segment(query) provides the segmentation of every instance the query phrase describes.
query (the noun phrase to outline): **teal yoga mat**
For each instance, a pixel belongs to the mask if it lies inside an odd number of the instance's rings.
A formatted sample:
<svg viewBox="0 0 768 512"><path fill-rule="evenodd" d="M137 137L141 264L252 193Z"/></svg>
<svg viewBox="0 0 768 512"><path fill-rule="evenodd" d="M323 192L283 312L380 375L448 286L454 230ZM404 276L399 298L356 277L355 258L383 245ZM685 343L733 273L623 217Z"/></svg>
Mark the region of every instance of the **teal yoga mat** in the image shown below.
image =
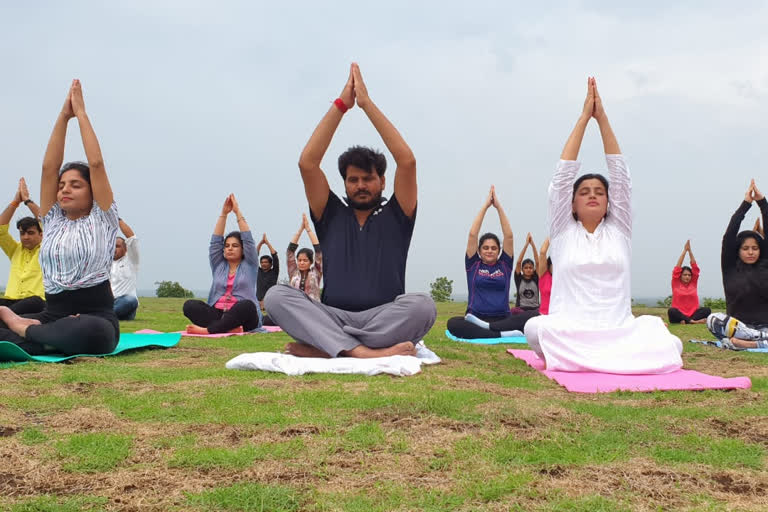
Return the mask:
<svg viewBox="0 0 768 512"><path fill-rule="evenodd" d="M18 346L13 343L5 341L0 341L0 362L25 362L29 361L48 362L59 362L77 357L100 357L116 355L125 351L151 347L169 348L177 345L181 337L180 333L146 334L121 333L119 342L114 351L108 354L93 354L61 355L53 354L36 356L28 354Z"/></svg>
<svg viewBox="0 0 768 512"><path fill-rule="evenodd" d="M446 337L454 341L478 344L492 345L501 344L526 344L527 342L525 336L513 337L485 338L473 339L465 339L456 337L447 330L445 332Z"/></svg>

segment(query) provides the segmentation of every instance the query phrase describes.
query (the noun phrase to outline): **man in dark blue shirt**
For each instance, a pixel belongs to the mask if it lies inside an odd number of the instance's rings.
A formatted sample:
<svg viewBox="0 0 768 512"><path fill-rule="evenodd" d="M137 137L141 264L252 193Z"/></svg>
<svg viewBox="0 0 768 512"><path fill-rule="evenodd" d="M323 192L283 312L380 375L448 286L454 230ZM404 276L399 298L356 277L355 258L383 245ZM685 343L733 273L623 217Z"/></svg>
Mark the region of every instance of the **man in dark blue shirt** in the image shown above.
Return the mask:
<svg viewBox="0 0 768 512"><path fill-rule="evenodd" d="M435 306L428 294L418 293L405 294L405 267L416 215L417 197L416 164L414 155L400 134L369 97L358 66L353 62L345 88L316 128L300 157L299 165L312 217L323 252L324 285L322 303L311 300L299 290L286 286L276 286L270 289L265 298L266 307L272 319L298 342L287 345L287 351L293 355L311 357L379 357L393 355L415 355L415 344L429 331L436 318ZM344 113L356 104L365 112L394 158L397 166L394 181L394 193L388 202L384 200L386 161L383 154L365 147L354 146L339 157L339 169L345 185L346 206L331 190L320 164Z"/></svg>

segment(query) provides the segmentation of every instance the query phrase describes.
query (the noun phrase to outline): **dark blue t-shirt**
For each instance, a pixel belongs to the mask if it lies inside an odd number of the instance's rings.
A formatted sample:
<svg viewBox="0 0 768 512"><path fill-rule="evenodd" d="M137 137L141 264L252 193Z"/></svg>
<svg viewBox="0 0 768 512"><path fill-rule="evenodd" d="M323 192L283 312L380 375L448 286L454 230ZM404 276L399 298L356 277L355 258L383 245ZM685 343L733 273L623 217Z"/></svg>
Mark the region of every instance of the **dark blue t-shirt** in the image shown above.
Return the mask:
<svg viewBox="0 0 768 512"><path fill-rule="evenodd" d="M510 284L513 273L513 257L502 251L501 255L494 265L485 265L476 252L472 257L465 256L465 266L467 275L468 293L468 312L481 317L495 317L504 316L509 313L509 298Z"/></svg>
<svg viewBox="0 0 768 512"><path fill-rule="evenodd" d="M407 257L416 215L411 219L405 214L394 196L372 212L361 228L353 209L344 203L331 191L321 219L312 218L323 253L323 272L324 284L321 301L325 304L349 311L361 311L391 302L399 295L405 293L405 274Z"/></svg>

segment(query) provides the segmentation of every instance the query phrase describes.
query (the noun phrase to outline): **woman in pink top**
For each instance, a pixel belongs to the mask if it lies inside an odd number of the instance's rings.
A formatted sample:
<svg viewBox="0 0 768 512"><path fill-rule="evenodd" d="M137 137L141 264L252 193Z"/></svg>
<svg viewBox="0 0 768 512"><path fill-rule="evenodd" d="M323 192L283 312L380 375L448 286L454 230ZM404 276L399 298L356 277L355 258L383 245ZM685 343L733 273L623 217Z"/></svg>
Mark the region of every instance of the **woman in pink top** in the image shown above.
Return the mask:
<svg viewBox="0 0 768 512"><path fill-rule="evenodd" d="M697 290L698 279L700 271L690 247L690 239L685 245L676 265L673 270L671 283L672 291L672 301L668 314L670 323L694 324L705 323L707 318L711 313L710 307L699 307L699 300ZM682 266L686 253L689 255L691 266Z"/></svg>
<svg viewBox="0 0 768 512"><path fill-rule="evenodd" d="M547 261L546 269L543 265L538 265L536 269L539 276L539 281L538 283L540 295L540 304L539 311L541 315L548 315L552 283L552 261L547 255L550 240L547 238L542 245L540 251L539 262Z"/></svg>

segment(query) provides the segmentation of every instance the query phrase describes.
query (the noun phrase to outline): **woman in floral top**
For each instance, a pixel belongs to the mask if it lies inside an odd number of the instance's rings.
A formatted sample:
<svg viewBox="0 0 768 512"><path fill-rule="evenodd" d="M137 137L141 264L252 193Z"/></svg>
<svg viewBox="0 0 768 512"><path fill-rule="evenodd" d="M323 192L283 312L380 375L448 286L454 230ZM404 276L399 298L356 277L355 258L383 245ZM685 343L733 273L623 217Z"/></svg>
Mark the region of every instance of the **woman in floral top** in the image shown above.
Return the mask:
<svg viewBox="0 0 768 512"><path fill-rule="evenodd" d="M322 252L316 235L312 229L306 214L303 214L300 228L291 240L287 250L287 267L291 286L301 290L314 300L320 301L322 273ZM299 239L303 231L306 231L314 248L314 252L308 248L303 248L296 252Z"/></svg>

